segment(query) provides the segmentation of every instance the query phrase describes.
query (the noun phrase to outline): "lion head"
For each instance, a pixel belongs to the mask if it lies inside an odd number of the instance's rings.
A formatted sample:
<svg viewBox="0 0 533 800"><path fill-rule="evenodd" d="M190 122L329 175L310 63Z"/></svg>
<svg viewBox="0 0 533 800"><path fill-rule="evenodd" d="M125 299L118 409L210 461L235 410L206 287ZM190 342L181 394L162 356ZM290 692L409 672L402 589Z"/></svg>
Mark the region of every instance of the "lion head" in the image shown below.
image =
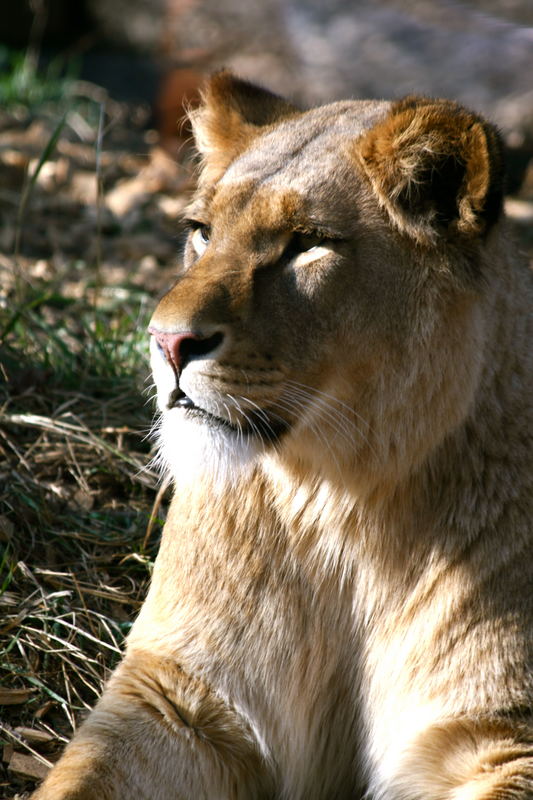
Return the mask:
<svg viewBox="0 0 533 800"><path fill-rule="evenodd" d="M485 253L502 204L502 161L499 137L489 124L454 103L412 96L397 102L345 101L306 111L224 72L212 77L192 121L202 167L198 190L187 212L188 236L179 280L160 301L151 321L152 363L161 415L160 436L164 461L181 480L206 473L234 477L264 459L283 458L304 469L371 488L380 482L393 483L405 475L467 415L479 386L489 311L485 290L491 266Z"/></svg>

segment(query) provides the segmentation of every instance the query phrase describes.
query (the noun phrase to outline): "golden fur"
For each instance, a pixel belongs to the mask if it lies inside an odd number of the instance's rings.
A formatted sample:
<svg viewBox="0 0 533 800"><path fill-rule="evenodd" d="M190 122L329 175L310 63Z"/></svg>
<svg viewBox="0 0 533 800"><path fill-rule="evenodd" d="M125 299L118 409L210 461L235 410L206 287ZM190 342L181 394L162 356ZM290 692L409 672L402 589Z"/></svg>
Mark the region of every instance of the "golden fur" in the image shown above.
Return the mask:
<svg viewBox="0 0 533 800"><path fill-rule="evenodd" d="M498 135L488 123L451 102L412 97L396 103L347 101L303 112L269 93L222 73L212 79L192 120L203 168L192 206L184 272L156 309L151 325L154 370L160 404L162 457L176 476L176 488L147 600L129 638L126 654L96 707L34 798L41 800L253 800L523 800L533 797L533 616L531 364L531 279L506 239L502 215L502 157Z"/></svg>

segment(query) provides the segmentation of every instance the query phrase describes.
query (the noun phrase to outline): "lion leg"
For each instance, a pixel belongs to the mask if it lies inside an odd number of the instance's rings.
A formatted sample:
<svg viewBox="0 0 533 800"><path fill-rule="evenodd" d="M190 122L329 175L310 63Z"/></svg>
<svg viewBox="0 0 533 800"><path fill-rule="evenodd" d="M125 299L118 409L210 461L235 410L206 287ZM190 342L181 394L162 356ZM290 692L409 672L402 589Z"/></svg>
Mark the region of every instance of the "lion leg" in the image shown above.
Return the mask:
<svg viewBox="0 0 533 800"><path fill-rule="evenodd" d="M203 682L189 677L175 665L159 661L150 655L136 653L127 657L114 673L100 701L84 723L42 785L33 796L34 800L155 800L204 800L249 800L271 796L271 783L266 765L252 732L236 711L213 694Z"/></svg>
<svg viewBox="0 0 533 800"><path fill-rule="evenodd" d="M391 796L396 800L531 800L533 796L533 728L523 723L514 724L506 719L498 720L458 720L431 728L416 741L395 782Z"/></svg>

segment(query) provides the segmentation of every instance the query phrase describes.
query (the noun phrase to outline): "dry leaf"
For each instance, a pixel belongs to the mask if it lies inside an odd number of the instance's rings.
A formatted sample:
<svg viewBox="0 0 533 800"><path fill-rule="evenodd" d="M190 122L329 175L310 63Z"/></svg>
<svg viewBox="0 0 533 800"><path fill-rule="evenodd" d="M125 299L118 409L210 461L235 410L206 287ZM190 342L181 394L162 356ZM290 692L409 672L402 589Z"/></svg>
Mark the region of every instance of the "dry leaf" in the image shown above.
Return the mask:
<svg viewBox="0 0 533 800"><path fill-rule="evenodd" d="M17 705L25 703L30 699L34 690L32 689L16 689L0 688L0 705Z"/></svg>
<svg viewBox="0 0 533 800"><path fill-rule="evenodd" d="M31 743L47 743L55 740L55 737L46 731L36 729L23 726L15 727L15 733L23 736L25 740Z"/></svg>

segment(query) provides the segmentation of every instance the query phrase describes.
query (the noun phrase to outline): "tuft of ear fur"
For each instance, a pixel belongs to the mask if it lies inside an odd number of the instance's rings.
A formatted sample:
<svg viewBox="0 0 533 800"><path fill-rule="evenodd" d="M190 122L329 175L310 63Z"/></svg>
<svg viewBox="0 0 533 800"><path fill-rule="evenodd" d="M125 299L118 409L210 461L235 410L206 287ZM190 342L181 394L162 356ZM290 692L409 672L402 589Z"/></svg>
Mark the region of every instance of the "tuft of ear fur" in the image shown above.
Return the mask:
<svg viewBox="0 0 533 800"><path fill-rule="evenodd" d="M356 154L379 200L398 228L422 243L434 243L444 232L452 230L467 236L484 235L499 217L502 208L504 175L502 142L495 128L477 115L450 101L409 96L393 104L388 115L365 133L356 143Z"/></svg>
<svg viewBox="0 0 533 800"><path fill-rule="evenodd" d="M215 180L222 175L232 161L250 145L253 140L268 127L285 118L300 113L297 108L278 96L262 88L238 78L228 71L224 70L213 75L207 83L202 93L202 104L189 114L197 148L203 158L204 166L203 179Z"/></svg>

